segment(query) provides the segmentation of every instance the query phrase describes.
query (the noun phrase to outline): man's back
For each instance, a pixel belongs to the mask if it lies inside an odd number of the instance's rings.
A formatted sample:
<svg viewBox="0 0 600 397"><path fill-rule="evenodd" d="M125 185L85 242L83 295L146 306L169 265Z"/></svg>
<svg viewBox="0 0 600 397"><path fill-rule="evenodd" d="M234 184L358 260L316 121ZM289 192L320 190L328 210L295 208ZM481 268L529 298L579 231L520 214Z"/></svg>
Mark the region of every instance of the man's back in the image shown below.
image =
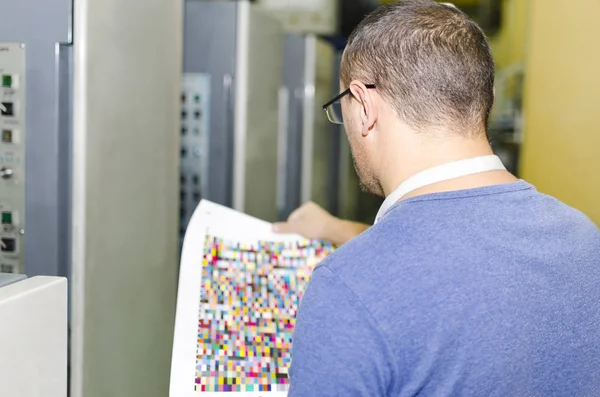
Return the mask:
<svg viewBox="0 0 600 397"><path fill-rule="evenodd" d="M586 217L555 199L538 193L531 185L521 182L417 197L397 203L378 224L340 249L315 270L312 281L302 301L294 338L291 396L448 396L452 395L521 396L600 396L600 232Z"/></svg>

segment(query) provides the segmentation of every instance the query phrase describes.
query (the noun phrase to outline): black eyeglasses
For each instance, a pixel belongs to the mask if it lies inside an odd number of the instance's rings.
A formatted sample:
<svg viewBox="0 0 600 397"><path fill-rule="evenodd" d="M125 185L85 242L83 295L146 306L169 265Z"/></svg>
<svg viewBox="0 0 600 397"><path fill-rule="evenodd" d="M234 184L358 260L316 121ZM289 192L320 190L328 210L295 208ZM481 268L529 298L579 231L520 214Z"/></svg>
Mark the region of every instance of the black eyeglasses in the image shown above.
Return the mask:
<svg viewBox="0 0 600 397"><path fill-rule="evenodd" d="M324 105L323 104L323 109L326 113L329 121L335 124L343 124L343 117L341 107L341 99L352 92L348 89L343 92ZM369 84L364 86L368 89L374 89L377 87L373 84Z"/></svg>

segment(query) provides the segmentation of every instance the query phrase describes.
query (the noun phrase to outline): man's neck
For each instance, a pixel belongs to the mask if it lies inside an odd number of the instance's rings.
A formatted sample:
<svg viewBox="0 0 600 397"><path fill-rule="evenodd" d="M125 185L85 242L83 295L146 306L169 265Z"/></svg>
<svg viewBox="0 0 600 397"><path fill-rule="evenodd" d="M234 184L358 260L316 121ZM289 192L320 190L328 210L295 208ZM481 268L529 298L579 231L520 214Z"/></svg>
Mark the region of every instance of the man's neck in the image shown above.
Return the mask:
<svg viewBox="0 0 600 397"><path fill-rule="evenodd" d="M412 150L410 154L395 157L399 163L385 167L387 172L381 180L386 197L408 178L420 172L446 163L483 156L494 154L486 139L479 139L457 138L453 140L447 140L437 143L428 142L417 150ZM459 190L491 185L513 182L518 180L507 171L493 171L454 179L425 186L407 194L405 198L431 193L446 191Z"/></svg>

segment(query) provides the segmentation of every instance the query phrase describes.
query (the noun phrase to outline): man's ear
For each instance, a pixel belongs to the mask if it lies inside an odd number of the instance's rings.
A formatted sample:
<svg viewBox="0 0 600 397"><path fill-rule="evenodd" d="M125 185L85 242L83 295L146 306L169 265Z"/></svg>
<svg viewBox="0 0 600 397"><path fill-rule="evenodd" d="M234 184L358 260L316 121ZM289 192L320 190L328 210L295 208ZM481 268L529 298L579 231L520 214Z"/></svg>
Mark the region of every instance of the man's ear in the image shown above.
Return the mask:
<svg viewBox="0 0 600 397"><path fill-rule="evenodd" d="M368 89L362 82L355 80L350 83L349 88L354 100L358 101L359 105L361 106L360 115L363 126L362 131L362 136L367 136L374 127L378 117L378 108L376 98L376 91L372 89Z"/></svg>

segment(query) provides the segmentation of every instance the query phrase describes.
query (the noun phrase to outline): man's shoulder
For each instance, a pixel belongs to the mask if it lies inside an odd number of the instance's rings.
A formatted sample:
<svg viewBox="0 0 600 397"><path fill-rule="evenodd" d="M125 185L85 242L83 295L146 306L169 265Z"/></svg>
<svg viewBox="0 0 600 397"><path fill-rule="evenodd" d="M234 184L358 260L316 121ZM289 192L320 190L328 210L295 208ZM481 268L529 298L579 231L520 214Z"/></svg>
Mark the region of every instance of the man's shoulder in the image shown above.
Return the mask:
<svg viewBox="0 0 600 397"><path fill-rule="evenodd" d="M360 283L364 285L365 281L374 281L382 269L392 266L397 268L400 264L398 262L398 254L402 247L401 239L393 239L390 235L384 228L379 227L372 227L340 247L322 262L320 266L325 266L337 277L351 287L356 283Z"/></svg>
<svg viewBox="0 0 600 397"><path fill-rule="evenodd" d="M546 240L548 235L562 235L569 238L576 236L580 243L588 243L594 240L596 245L600 239L600 231L595 223L586 214L553 196L542 193L536 190L531 193L526 203L521 203L518 220L523 224L537 227L539 231L543 232Z"/></svg>
<svg viewBox="0 0 600 397"><path fill-rule="evenodd" d="M373 228L370 228L365 231L336 249L323 263L327 265L335 273L341 265L345 267L345 264L351 263L359 261L363 258L378 252L378 249L372 245L374 243L377 233Z"/></svg>
<svg viewBox="0 0 600 397"><path fill-rule="evenodd" d="M580 227L598 231L597 225L584 213L580 210L567 204L556 197L537 192L538 196L541 197L540 201L545 202L545 207L541 209L547 211L546 216L552 216L556 219L559 219L563 222L579 226Z"/></svg>

